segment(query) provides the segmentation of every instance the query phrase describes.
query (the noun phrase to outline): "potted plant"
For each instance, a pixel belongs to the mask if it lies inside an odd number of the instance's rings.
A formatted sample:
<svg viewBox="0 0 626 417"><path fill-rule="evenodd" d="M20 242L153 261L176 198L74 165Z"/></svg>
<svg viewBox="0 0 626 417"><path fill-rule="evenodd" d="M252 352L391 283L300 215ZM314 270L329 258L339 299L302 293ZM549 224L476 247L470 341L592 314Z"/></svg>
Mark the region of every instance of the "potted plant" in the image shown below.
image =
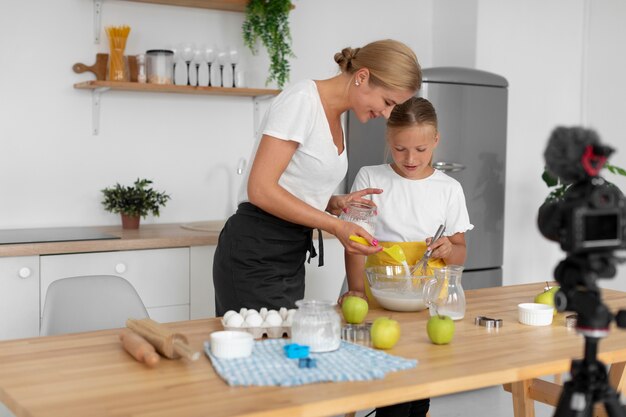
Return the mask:
<svg viewBox="0 0 626 417"><path fill-rule="evenodd" d="M155 216L159 216L159 210L161 206L164 206L171 197L163 192L156 192L150 185L153 181L139 178L135 181L133 186L123 186L118 183L113 187L109 187L102 190L104 197L102 203L107 211L114 213L120 213L122 218L122 227L125 229L136 229L139 227L140 217L144 217L150 213Z"/></svg>
<svg viewBox="0 0 626 417"><path fill-rule="evenodd" d="M274 80L281 89L288 80L290 68L288 58L295 56L291 49L291 38L288 17L292 5L290 0L251 0L247 3L245 18L243 25L243 36L245 45L249 47L253 54L258 53L257 42L259 38L267 50L271 61L266 84Z"/></svg>

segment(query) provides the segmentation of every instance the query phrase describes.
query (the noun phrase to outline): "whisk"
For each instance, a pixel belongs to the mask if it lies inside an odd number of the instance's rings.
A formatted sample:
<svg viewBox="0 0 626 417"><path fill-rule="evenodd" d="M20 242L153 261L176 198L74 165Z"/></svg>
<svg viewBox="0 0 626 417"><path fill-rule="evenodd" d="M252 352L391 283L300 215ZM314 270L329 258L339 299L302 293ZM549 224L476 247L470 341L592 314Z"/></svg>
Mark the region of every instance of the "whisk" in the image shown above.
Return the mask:
<svg viewBox="0 0 626 417"><path fill-rule="evenodd" d="M412 267L411 271L411 275L417 273L420 275L426 275L428 271L428 262L430 257L432 253L432 249L426 251L420 260ZM445 229L444 225L442 223L437 230L431 242L431 245L439 239L442 235Z"/></svg>

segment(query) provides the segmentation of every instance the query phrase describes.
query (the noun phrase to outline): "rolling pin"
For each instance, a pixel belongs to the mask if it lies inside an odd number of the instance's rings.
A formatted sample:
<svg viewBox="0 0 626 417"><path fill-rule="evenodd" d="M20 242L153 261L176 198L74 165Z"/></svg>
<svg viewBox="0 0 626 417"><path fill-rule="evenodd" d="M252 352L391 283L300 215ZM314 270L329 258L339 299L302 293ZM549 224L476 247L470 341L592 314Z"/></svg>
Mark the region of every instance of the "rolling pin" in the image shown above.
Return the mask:
<svg viewBox="0 0 626 417"><path fill-rule="evenodd" d="M161 324L150 319L129 319L125 322L127 327L143 337L155 347L157 351L166 357L171 359L175 359L181 356L193 361L197 360L200 356L200 352L192 350L188 343L187 337L179 333L174 333Z"/></svg>
<svg viewBox="0 0 626 417"><path fill-rule="evenodd" d="M149 366L152 367L159 363L160 357L155 350L154 346L141 336L129 329L125 329L120 333L119 337L125 350L138 361L144 363Z"/></svg>

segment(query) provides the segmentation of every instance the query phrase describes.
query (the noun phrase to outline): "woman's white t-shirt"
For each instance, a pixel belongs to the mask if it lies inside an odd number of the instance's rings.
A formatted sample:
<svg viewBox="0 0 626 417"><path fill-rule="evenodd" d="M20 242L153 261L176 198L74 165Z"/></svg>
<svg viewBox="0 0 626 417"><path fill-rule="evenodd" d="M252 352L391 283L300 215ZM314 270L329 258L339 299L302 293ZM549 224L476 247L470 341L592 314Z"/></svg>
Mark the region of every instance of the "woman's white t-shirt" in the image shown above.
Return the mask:
<svg viewBox="0 0 626 417"><path fill-rule="evenodd" d="M344 149L340 156L334 143L316 84L313 80L304 80L292 85L280 93L273 101L262 122L260 132L253 150L253 158L256 153L262 135L268 135L278 139L294 141L299 144L291 160L279 180L279 185L301 200L318 209L324 211L331 196L344 177L347 171L347 160L344 141ZM249 164L239 197L239 202L249 202L247 190L251 164Z"/></svg>
<svg viewBox="0 0 626 417"><path fill-rule="evenodd" d="M404 178L396 173L389 164L374 166L367 166L360 169L352 186L352 191L373 187L383 189L383 193L370 196L378 208L378 213L374 235L379 241L400 242L420 242L434 235L440 224L445 224L445 237L470 230L474 227L470 222L463 191L459 182L440 171L436 170L427 178L416 180Z"/></svg>

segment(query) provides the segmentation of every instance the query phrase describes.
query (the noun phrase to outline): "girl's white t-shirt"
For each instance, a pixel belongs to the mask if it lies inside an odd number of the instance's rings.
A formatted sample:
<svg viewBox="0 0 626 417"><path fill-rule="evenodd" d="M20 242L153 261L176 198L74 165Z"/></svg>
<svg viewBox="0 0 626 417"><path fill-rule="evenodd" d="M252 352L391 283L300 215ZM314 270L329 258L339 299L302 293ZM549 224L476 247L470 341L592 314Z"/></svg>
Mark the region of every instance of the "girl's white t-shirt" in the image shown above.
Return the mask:
<svg viewBox="0 0 626 417"><path fill-rule="evenodd" d="M459 182L442 172L437 170L427 178L415 180L405 178L397 174L389 164L375 166L367 166L360 169L352 186L352 191L373 187L383 189L383 193L370 196L378 208L374 237L380 241L399 242L420 242L434 235L441 223L445 225L445 237L470 230L474 227L470 222L462 187Z"/></svg>
<svg viewBox="0 0 626 417"><path fill-rule="evenodd" d="M291 160L279 180L279 185L304 202L322 211L326 209L329 200L347 172L347 159L344 140L344 151L339 155L331 134L330 129L315 82L311 80L304 80L293 85L282 91L273 101L265 115L261 125L260 134L254 147L252 157L256 154L262 135L268 135L278 139L294 141L299 144ZM245 179L239 194L239 203L249 201L247 191L251 164L248 164Z"/></svg>

